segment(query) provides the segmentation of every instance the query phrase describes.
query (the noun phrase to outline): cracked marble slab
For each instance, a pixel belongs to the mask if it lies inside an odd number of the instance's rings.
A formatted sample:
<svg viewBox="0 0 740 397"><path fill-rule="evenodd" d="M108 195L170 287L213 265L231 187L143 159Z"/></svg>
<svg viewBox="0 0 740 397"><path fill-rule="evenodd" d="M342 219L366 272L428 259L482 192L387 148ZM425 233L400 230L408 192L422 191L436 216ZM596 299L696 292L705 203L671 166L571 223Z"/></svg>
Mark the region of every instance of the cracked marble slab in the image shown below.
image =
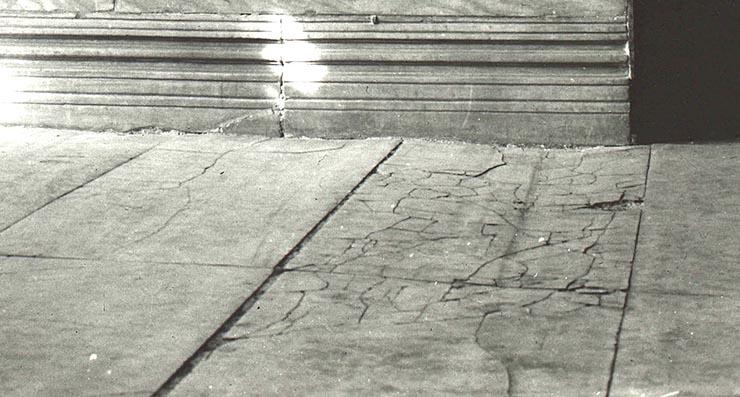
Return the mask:
<svg viewBox="0 0 740 397"><path fill-rule="evenodd" d="M598 296L556 291L497 288L489 286L454 286L447 283L317 272L292 271L284 274L225 337L224 343L195 368L174 390L173 395L240 395L245 390L258 395L310 394L321 395L334 394L371 395L397 393L415 395L542 395L556 389L564 395L592 395L604 391L609 373L610 356L624 297L623 293Z"/></svg>
<svg viewBox="0 0 740 397"><path fill-rule="evenodd" d="M338 212L312 241L312 245L293 259L287 268L448 282L452 281L499 286L573 290L589 293L604 293L626 289L644 189L648 150L644 148L624 149L553 150L504 148L470 145L436 145L413 141L404 145Z"/></svg>
<svg viewBox="0 0 740 397"><path fill-rule="evenodd" d="M489 354L477 345L473 334L481 320L462 315L448 321L414 321L423 307L445 295L445 285L426 282L408 282L371 277L292 272L282 276L264 298L227 336L228 342L220 347L174 390L173 395L239 395L245 389L257 395L313 394L318 395L336 394L369 395L400 393L460 393L468 395L480 395L495 391L506 392L507 380L501 364L488 358Z"/></svg>
<svg viewBox="0 0 740 397"><path fill-rule="evenodd" d="M223 342L174 389L175 395L237 395L241 389L276 395L295 392L379 394L543 395L556 390L564 395L605 395L631 266L644 191L648 148L599 148L579 150L545 150L407 141L368 179L286 266L286 270L225 337Z"/></svg>

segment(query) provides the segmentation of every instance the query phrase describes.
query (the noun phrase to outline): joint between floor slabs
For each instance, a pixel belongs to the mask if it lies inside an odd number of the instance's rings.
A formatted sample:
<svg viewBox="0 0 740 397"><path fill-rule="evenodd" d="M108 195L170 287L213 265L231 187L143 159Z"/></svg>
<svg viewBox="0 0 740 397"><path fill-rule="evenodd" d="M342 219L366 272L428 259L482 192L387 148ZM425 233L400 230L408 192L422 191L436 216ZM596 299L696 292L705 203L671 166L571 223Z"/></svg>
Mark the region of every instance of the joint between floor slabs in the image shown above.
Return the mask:
<svg viewBox="0 0 740 397"><path fill-rule="evenodd" d="M94 176L88 180L65 192L49 200L45 203L29 212L0 230L0 235L4 232L43 209L57 201L67 196L104 176L117 169L133 161L157 147L160 144L156 144L127 159L116 164L112 167L101 173Z"/></svg>
<svg viewBox="0 0 740 397"><path fill-rule="evenodd" d="M606 397L610 397L614 378L619 351L621 336L626 316L626 312L628 307L631 289L633 283L634 271L635 270L640 233L645 209L641 208L639 214L635 236L632 259L630 263L630 269L627 281L627 290L626 288L622 312L615 337L614 351L612 357L606 389ZM653 145L649 146L647 164L645 172L645 180L643 192L643 200L647 200L647 193L649 181L649 173L652 159Z"/></svg>
<svg viewBox="0 0 740 397"><path fill-rule="evenodd" d="M403 139L399 141L340 201L317 222L291 250L274 266L272 271L265 279L239 307L236 311L232 313L210 337L151 395L155 397L169 395L186 376L204 359L208 358L213 351L226 342L224 336L253 306L256 302L274 283L282 273L286 271L285 267L290 260L297 255L300 251L321 229L327 222L354 194L357 190L361 188L370 177L377 173L378 168L392 157L403 144Z"/></svg>

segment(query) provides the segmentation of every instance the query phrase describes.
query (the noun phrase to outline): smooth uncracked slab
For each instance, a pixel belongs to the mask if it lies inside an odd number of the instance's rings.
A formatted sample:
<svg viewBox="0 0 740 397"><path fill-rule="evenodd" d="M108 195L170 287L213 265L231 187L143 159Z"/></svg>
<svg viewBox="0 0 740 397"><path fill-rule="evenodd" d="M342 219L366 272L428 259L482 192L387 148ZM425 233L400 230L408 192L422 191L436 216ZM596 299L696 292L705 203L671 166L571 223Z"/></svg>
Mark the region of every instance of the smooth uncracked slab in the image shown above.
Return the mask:
<svg viewBox="0 0 740 397"><path fill-rule="evenodd" d="M740 231L740 212L730 211L713 219L693 214L678 217L677 212L660 214L648 210L641 226L633 285L635 291L645 292L679 294L698 294L735 293L740 282L740 252L737 242Z"/></svg>
<svg viewBox="0 0 740 397"><path fill-rule="evenodd" d="M645 211L642 223L633 286L638 291L681 293L711 293L722 292L731 293L737 290L740 273L737 265L740 261L740 250L737 243L737 237L740 232L740 148L738 144L719 145L672 145L656 146L652 157Z"/></svg>
<svg viewBox="0 0 740 397"><path fill-rule="evenodd" d="M740 366L740 345L737 340L737 330L740 323L740 306L737 294L727 295L698 295L638 293L630 296L626 317L620 341L611 396L661 396L676 392L681 396L729 396L740 395L737 370Z"/></svg>
<svg viewBox="0 0 740 397"><path fill-rule="evenodd" d="M0 230L23 218L45 204L108 171L120 164L156 145L160 138L156 136L140 136L60 130L48 130L4 127L0 129L0 162L3 168L0 177Z"/></svg>
<svg viewBox="0 0 740 397"><path fill-rule="evenodd" d="M93 396L115 394L151 395L225 320L269 274L269 270L239 267L175 265L134 262L5 258L0 263L0 302L3 320L0 324L0 359L4 364L0 376L0 394L7 396L52 395Z"/></svg>
<svg viewBox="0 0 740 397"><path fill-rule="evenodd" d="M340 330L323 330L320 335L297 337L293 335L261 340L241 340L230 343L212 354L208 360L200 365L173 390L172 396L210 395L217 396L232 396L243 395L245 390L254 395L361 395L366 396L395 394L412 395L505 395L507 386L506 370L500 364L479 348L465 331L476 328L477 320L467 320L447 323L408 324L391 327Z"/></svg>
<svg viewBox="0 0 740 397"><path fill-rule="evenodd" d="M179 143L177 137L37 212L1 235L0 252L15 254L91 258L112 258L177 263L229 264L271 267L284 255L390 152L397 142L392 140L347 141L273 140L206 136L201 139L189 138Z"/></svg>
<svg viewBox="0 0 740 397"><path fill-rule="evenodd" d="M729 212L736 211L740 205L740 197L737 193L740 185L740 175L737 171L740 166L740 143L725 143L723 144L677 145L655 145L652 152L650 174L650 188L648 192L649 206L651 212L670 212L679 211L683 214L696 214L713 220L722 218ZM692 188L684 188L686 183Z"/></svg>
<svg viewBox="0 0 740 397"><path fill-rule="evenodd" d="M647 193L635 260L632 284L617 356L612 391L613 396L671 395L690 396L724 396L740 394L737 330L740 325L737 285L740 280L738 269L740 254L737 243L740 202L740 146L736 144L715 145L658 145L653 148Z"/></svg>

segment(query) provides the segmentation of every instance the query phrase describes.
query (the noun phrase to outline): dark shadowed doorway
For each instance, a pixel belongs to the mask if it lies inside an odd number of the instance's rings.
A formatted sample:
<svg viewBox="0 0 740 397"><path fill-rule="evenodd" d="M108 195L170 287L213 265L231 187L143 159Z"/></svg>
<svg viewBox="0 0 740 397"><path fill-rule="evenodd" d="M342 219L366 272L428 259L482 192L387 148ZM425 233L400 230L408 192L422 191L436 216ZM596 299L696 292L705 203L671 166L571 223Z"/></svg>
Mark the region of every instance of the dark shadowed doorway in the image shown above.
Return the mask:
<svg viewBox="0 0 740 397"><path fill-rule="evenodd" d="M632 133L639 143L689 141L740 140L740 0L679 1L675 0L634 0L633 6L634 24L635 66L632 85Z"/></svg>

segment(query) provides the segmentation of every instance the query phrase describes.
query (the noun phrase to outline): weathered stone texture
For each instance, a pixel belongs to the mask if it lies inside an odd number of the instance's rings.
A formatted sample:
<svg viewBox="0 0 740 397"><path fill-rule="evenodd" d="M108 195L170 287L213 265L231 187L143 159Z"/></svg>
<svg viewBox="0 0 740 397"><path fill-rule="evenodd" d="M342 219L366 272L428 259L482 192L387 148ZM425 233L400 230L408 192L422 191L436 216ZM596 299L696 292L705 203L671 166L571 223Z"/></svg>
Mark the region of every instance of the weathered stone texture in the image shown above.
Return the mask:
<svg viewBox="0 0 740 397"><path fill-rule="evenodd" d="M43 208L2 234L0 253L82 258L107 258L186 263L210 263L270 267L286 252L394 146L394 141L350 142L275 140L264 138L232 138L215 136L208 138L185 137L169 140L143 154L136 159ZM181 149L192 147L191 139L198 139L200 150ZM368 151L375 154L356 161L355 156ZM285 159L302 159L297 163Z"/></svg>
<svg viewBox="0 0 740 397"><path fill-rule="evenodd" d="M111 395L152 395L265 280L275 266L319 221L397 145L392 139L356 142L276 140L262 137L147 135L124 135L4 129L0 135L0 158L4 167L0 176L0 286L0 363L0 394L5 396L56 395L92 396Z"/></svg>
<svg viewBox="0 0 740 397"><path fill-rule="evenodd" d="M31 129L0 128L0 161L3 169L0 178L0 231L29 215L36 209L88 181L143 153L157 144L161 140L156 136L147 137L127 135L82 133L73 131L59 131L53 134L47 131Z"/></svg>
<svg viewBox="0 0 740 397"><path fill-rule="evenodd" d="M644 187L647 150L643 148L553 151L468 145L439 145L413 141L405 143L345 204L297 256L244 317L224 337L223 343L175 389L175 394L190 395L208 390L221 395L236 395L246 389L272 394L309 390L319 393L452 393L488 395L537 395L557 390L565 395L604 394L625 297ZM269 365L242 364L262 354L270 355ZM216 374L227 374L215 382Z"/></svg>
<svg viewBox="0 0 740 397"><path fill-rule="evenodd" d="M256 288L269 273L269 269L209 266L188 266L161 263L25 258L2 258L0 262L0 302L3 320L0 324L0 361L4 362L0 377L0 390L4 396L57 395L96 396L115 394L126 395L151 395L189 355L201 345L207 336L235 310L251 289Z"/></svg>
<svg viewBox="0 0 740 397"><path fill-rule="evenodd" d="M366 15L346 15L340 11L330 15L188 14L93 13L39 18L26 15L4 16L0 46L0 75L9 81L0 92L4 110L0 115L0 124L121 131L153 127L193 132L221 132L283 136L306 136L332 139L389 136L453 139L482 143L500 143L602 145L627 144L629 139L629 53L625 50L629 37L627 16L595 16L585 12L572 16L523 17L515 15L488 16L460 14L423 16L385 15L373 21Z"/></svg>

